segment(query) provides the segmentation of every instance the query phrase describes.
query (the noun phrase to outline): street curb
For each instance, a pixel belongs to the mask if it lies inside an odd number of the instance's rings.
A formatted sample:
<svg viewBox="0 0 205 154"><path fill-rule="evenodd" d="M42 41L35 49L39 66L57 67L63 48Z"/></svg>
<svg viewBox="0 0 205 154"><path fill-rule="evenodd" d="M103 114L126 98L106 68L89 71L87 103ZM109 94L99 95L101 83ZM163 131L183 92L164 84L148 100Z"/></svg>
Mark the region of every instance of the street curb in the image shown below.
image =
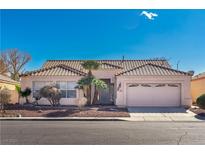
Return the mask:
<svg viewBox="0 0 205 154"><path fill-rule="evenodd" d="M159 120L142 120L136 119L129 117L68 117L64 118L62 117L56 118L52 118L36 117L4 117L6 118L1 117L0 119L0 123L2 121L118 121L135 122L205 122L204 120L176 120L172 119L171 121Z"/></svg>
<svg viewBox="0 0 205 154"><path fill-rule="evenodd" d="M128 119L130 119L129 117L125 118L121 117L105 117L101 118L97 117L77 117L61 118L62 117L58 118L52 118L36 117L10 117L12 118L7 117L3 118L1 116L0 121L131 121Z"/></svg>

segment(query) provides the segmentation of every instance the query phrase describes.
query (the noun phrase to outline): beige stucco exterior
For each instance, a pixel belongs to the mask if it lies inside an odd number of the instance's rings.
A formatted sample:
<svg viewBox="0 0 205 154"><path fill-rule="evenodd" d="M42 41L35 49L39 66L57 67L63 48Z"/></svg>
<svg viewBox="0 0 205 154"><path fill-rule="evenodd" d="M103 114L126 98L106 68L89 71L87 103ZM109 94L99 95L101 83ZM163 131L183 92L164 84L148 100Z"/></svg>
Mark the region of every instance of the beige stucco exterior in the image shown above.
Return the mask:
<svg viewBox="0 0 205 154"><path fill-rule="evenodd" d="M34 81L43 81L52 82L54 84L59 81L71 81L76 82L82 77L78 76L25 76L27 77L22 77L21 80L21 88L24 89L28 87L33 91L33 89L32 85ZM63 98L60 100L60 104L65 105L76 105L76 99L78 98L82 95L81 94L79 90L77 90L77 98L75 99L73 98ZM48 105L50 104L47 99L43 98L37 102L40 102L38 103L44 105ZM34 101L33 96L33 94L31 94L31 97L30 95L29 99L31 102ZM23 103L26 101L23 99L21 99L21 103Z"/></svg>
<svg viewBox="0 0 205 154"><path fill-rule="evenodd" d="M28 87L32 89L32 85L33 81L45 81L55 83L58 81L72 81L77 82L80 78L81 80L82 76L25 76L21 78L21 88L24 89ZM106 71L104 70L92 71L93 75L97 78L102 79L110 79L113 84L115 79L115 74L120 70L114 69L113 69ZM65 105L76 105L76 103L77 99L83 96L82 93L82 91L78 90L77 91L77 98L63 98L60 100L60 104ZM50 103L44 98L43 98L39 101L39 104L49 105ZM32 94L29 98L31 102L34 101ZM25 101L25 99L21 98L21 103L24 103Z"/></svg>
<svg viewBox="0 0 205 154"><path fill-rule="evenodd" d="M195 102L196 102L196 100L200 95L205 94L205 76L200 78L194 79L191 81L191 87L192 101Z"/></svg>
<svg viewBox="0 0 205 154"><path fill-rule="evenodd" d="M104 79L111 79L111 82L114 83L114 101L117 106L127 106L126 101L126 87L128 83L176 83L181 85L181 95L180 93L181 101L180 106L190 106L192 102L191 95L191 78L192 77L183 75L179 76L115 76L116 73L120 71L121 70L113 69L113 70L106 71L108 70L103 70L93 71L93 74L97 77L95 78ZM54 83L58 81L73 81L77 82L80 78L83 78L80 76L25 76L21 78L21 83L22 89L29 87L32 89L32 82L35 81L51 81ZM68 98L61 99L60 103L63 105L75 105L78 98L82 96L81 92L77 90L77 97L76 99L72 99ZM45 104L49 104L49 102L45 99L41 99L38 103ZM33 101L32 97L31 95L30 100ZM22 100L23 103L26 100ZM143 96L141 97L145 97L147 96Z"/></svg>

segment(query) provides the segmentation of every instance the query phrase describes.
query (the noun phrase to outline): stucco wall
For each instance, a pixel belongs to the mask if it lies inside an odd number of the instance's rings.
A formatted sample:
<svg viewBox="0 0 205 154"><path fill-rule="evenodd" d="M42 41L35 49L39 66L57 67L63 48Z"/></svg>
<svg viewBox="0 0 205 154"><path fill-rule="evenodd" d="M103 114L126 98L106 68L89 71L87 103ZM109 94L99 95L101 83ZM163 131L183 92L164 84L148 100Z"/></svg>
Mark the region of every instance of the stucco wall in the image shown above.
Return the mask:
<svg viewBox="0 0 205 154"><path fill-rule="evenodd" d="M116 97L115 104L119 106L126 106L126 91L127 87L126 87L128 83L167 83L177 83L181 84L181 106L190 106L192 102L191 97L191 89L190 85L191 81L191 77L189 76L155 76L157 77L151 76L126 76L128 77L122 76L118 76L116 82L116 86L117 92ZM120 85L122 86L119 86Z"/></svg>
<svg viewBox="0 0 205 154"><path fill-rule="evenodd" d="M55 82L60 81L73 81L77 82L78 80L82 78L82 76L26 76L21 78L21 88L24 89L27 87L31 88L32 90L32 82L35 81L51 81L55 83ZM104 70L92 71L94 76L97 78L102 79L111 79L112 84L114 81L114 74L115 74L119 71L115 69L111 69L109 70ZM82 91L78 91L77 89L77 98L62 98L60 101L61 104L64 105L76 105L76 101L81 95L82 97ZM39 104L49 104L49 102L44 98L43 98L37 102L39 102ZM31 102L34 101L34 100L31 95L29 98L29 99ZM26 100L21 98L21 103L24 103L25 101Z"/></svg>
<svg viewBox="0 0 205 154"><path fill-rule="evenodd" d="M115 98L115 104L119 106L126 106L126 87L128 83L133 83L131 82L140 83L177 83L181 85L181 105L184 106L190 106L192 102L191 97L191 77L189 76L155 76L157 77L151 76L118 76L116 79L114 76L118 70L109 70L107 71L101 70L97 71L93 71L93 74L98 78L102 79L106 79L110 78L113 84L114 82L115 84L114 88L115 90L114 96ZM33 88L32 87L32 82L35 81L50 81L54 82L59 81L76 81L76 82L82 77L78 76L49 76L30 76L26 77L22 77L21 82L21 86L23 90L27 87ZM69 105L73 105L76 104L76 99L68 98L63 98L65 99L61 99L61 104ZM45 99L41 99L40 103L49 104L49 102ZM77 98L81 95L79 91L77 91ZM33 101L31 95L30 100ZM20 101L25 103L25 100ZM119 87L119 84L121 84L121 87Z"/></svg>
<svg viewBox="0 0 205 154"><path fill-rule="evenodd" d="M99 79L111 79L111 83L114 83L115 79L115 74L116 74L121 70L115 69L110 69L108 70L102 70L92 71L94 76Z"/></svg>
<svg viewBox="0 0 205 154"><path fill-rule="evenodd" d="M51 81L52 83L56 83L58 81L72 81L76 82L81 78L83 78L80 76L29 76L25 77L22 77L21 80L21 88L24 89L27 87L31 88L32 91L32 82L35 81ZM77 96L76 96L77 98L62 98L60 101L61 105L76 105L76 101L79 96L81 96L81 94L79 90L77 90ZM43 98L37 102L39 102L39 104L50 105L50 103L46 100L48 99ZM34 101L31 94L31 96L30 95L29 99L31 102ZM21 103L24 103L25 101L25 99L21 99Z"/></svg>
<svg viewBox="0 0 205 154"><path fill-rule="evenodd" d="M203 94L205 94L205 77L202 77L204 78L192 80L191 83L191 87L192 99L194 103L198 97Z"/></svg>

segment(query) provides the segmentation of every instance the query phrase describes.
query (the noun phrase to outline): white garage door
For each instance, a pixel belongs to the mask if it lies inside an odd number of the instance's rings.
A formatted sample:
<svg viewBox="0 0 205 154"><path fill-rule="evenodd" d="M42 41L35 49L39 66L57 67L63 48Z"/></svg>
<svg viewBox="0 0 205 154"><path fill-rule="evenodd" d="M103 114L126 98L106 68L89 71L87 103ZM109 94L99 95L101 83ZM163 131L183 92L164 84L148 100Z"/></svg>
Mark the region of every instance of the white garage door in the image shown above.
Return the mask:
<svg viewBox="0 0 205 154"><path fill-rule="evenodd" d="M126 96L127 102L127 106L160 106L164 107L173 106L180 106L180 100L181 96L180 91L180 84L140 84L136 83L138 84L128 84L127 87L127 98Z"/></svg>

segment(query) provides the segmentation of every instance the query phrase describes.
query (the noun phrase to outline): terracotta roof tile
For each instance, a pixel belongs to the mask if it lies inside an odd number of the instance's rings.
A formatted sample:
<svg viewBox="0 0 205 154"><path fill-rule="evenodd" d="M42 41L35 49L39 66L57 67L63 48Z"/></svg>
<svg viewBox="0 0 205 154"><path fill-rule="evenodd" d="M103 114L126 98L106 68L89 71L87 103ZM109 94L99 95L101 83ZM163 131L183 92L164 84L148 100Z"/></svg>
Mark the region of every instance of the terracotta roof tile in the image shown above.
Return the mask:
<svg viewBox="0 0 205 154"><path fill-rule="evenodd" d="M171 68L169 64L166 60L122 60L95 60L101 64L103 69L107 69L120 68L124 70L129 70L135 67L136 67L149 63L166 67ZM56 66L62 64L76 69L79 70L86 72L87 71L83 69L81 65L84 60L48 60L43 66L43 68L51 67L52 66Z"/></svg>
<svg viewBox="0 0 205 154"><path fill-rule="evenodd" d="M196 75L192 78L193 80L198 79L205 78L205 72L204 72L202 73L201 73L197 75Z"/></svg>
<svg viewBox="0 0 205 154"><path fill-rule="evenodd" d="M38 70L27 72L21 75L22 76L30 76L28 75L37 76L53 76L51 75L56 76L84 76L87 74L84 72L80 71L68 66L60 64L60 65L53 66L45 68L40 69Z"/></svg>
<svg viewBox="0 0 205 154"><path fill-rule="evenodd" d="M125 76L131 75L138 76L145 76L143 75L147 76L151 75L152 76L156 76L161 75L159 76L168 75L190 75L189 73L176 70L166 67L153 64L149 63L147 64L145 64L131 69L126 71L124 71L120 73L116 74L116 76L124 75Z"/></svg>
<svg viewBox="0 0 205 154"><path fill-rule="evenodd" d="M116 74L119 75L189 75L188 73L172 69L168 62L165 60L95 60L101 64L101 66L100 64L101 69L119 69L120 73ZM43 66L43 68L35 71L28 72L22 75L22 76L31 75L43 76L50 75L59 75L67 76L71 75L72 76L82 75L86 75L86 71L81 65L84 60L48 60Z"/></svg>

